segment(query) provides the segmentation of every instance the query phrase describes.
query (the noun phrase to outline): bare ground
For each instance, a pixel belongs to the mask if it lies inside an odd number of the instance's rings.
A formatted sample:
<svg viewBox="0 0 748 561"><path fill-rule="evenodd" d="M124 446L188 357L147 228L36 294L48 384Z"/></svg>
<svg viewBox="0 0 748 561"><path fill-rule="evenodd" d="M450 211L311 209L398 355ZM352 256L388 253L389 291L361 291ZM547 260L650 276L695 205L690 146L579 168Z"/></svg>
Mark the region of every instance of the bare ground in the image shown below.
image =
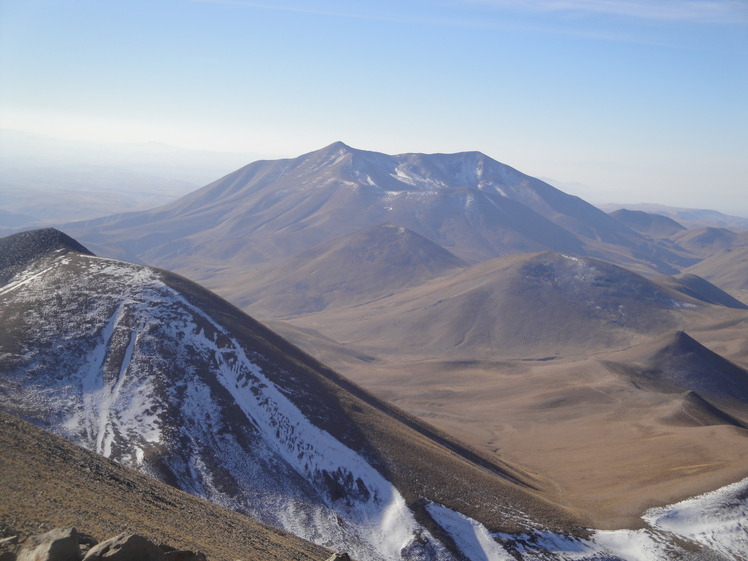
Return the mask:
<svg viewBox="0 0 748 561"><path fill-rule="evenodd" d="M284 559L303 561L323 560L330 556L329 551L282 531L270 528L239 514L229 511L142 475L44 431L4 412L0 413L0 537L15 535L25 537L43 532L55 527L73 526L99 540L124 532L138 533L157 543L163 543L181 549L204 552L209 561L232 561L246 559L265 561Z"/></svg>
<svg viewBox="0 0 748 561"><path fill-rule="evenodd" d="M691 419L685 411L682 393L651 391L607 369L603 360L619 356L609 351L588 357L459 361L391 355L386 358L355 360L355 349L347 346L346 353L336 353L332 344L315 348L335 369L387 400L490 455L519 466L551 483L546 485L546 498L585 516L594 527L606 529L641 526L641 515L648 507L669 504L748 477L748 429L728 424L704 425L704 418ZM740 321L717 329L705 323L695 330L699 339L713 348L727 352L739 364L745 364L745 328ZM721 407L724 412L745 424L748 420L748 407ZM636 352L628 350L628 359L636 359Z"/></svg>

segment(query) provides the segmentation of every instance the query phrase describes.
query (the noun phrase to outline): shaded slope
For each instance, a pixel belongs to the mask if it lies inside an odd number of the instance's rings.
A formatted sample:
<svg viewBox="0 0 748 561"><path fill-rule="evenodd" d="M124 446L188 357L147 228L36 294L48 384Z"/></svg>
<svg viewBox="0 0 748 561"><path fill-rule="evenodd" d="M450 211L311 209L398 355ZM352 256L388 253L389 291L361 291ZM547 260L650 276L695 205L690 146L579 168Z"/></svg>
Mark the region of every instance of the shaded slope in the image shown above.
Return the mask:
<svg viewBox="0 0 748 561"><path fill-rule="evenodd" d="M21 270L27 265L42 256L57 251L73 251L86 254L91 254L89 250L72 238L60 231L52 228L46 228L32 231L23 232L0 238L0 282L7 282L11 276Z"/></svg>
<svg viewBox="0 0 748 561"><path fill-rule="evenodd" d="M686 228L671 218L662 215L641 211L624 209L620 209L609 213L610 216L627 227L643 235L656 239L666 238L686 229Z"/></svg>
<svg viewBox="0 0 748 561"><path fill-rule="evenodd" d="M636 361L632 360L611 362L606 363L608 367L629 377L637 383L657 391L670 392L695 391L701 396L721 402L748 402L748 371L729 361L699 343L682 330L637 349L632 349L626 358L638 357Z"/></svg>
<svg viewBox="0 0 748 561"><path fill-rule="evenodd" d="M0 486L3 490L3 499L0 503L0 520L6 532L38 533L40 527L57 526L74 526L98 539L125 531L137 532L157 542L168 543L178 548L204 552L210 561L233 561L239 557L267 561L279 559L324 560L330 555L328 551L287 533L261 524L249 518L188 494L105 458L6 413L0 410Z"/></svg>
<svg viewBox="0 0 748 561"><path fill-rule="evenodd" d="M748 305L745 304L706 280L696 275L687 273L685 273L675 276L658 278L657 282L662 285L703 302L738 309L748 309Z"/></svg>
<svg viewBox="0 0 748 561"><path fill-rule="evenodd" d="M671 412L662 418L667 423L682 426L707 426L726 425L744 429L748 428L743 422L718 408L703 398L696 392L689 390L682 395L681 399L677 401Z"/></svg>
<svg viewBox="0 0 748 561"><path fill-rule="evenodd" d="M688 268L686 272L701 276L725 290L735 291L740 290L748 290L748 247L738 247L733 249L717 253L706 258L702 261Z"/></svg>
<svg viewBox="0 0 748 561"><path fill-rule="evenodd" d="M366 229L308 250L278 265L238 279L236 292L226 289L226 295L240 306L269 317L279 317L314 312L333 306L350 305L374 299L406 287L419 284L452 270L466 267L466 263L427 239L405 228L390 223Z"/></svg>

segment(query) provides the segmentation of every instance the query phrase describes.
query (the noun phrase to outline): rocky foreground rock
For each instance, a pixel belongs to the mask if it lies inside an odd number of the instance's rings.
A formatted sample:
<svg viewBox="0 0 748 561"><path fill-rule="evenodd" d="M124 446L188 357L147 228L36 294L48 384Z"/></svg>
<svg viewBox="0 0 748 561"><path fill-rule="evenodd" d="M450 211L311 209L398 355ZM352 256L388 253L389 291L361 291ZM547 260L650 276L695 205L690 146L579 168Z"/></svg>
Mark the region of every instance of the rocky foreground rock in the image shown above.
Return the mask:
<svg viewBox="0 0 748 561"><path fill-rule="evenodd" d="M156 544L139 534L123 533L98 543L94 539L72 527L53 529L43 534L31 536L21 542L17 536L0 539L0 561L207 561L205 555L201 552L178 550L166 544ZM326 561L351 561L349 555L343 552L334 554Z"/></svg>

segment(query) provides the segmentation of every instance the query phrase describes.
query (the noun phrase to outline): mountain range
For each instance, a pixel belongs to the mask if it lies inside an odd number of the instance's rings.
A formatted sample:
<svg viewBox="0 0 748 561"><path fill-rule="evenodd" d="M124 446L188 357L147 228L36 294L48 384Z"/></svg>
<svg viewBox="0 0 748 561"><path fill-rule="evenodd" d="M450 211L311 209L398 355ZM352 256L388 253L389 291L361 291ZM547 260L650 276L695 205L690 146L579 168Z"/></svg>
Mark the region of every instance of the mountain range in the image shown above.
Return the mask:
<svg viewBox="0 0 748 561"><path fill-rule="evenodd" d="M615 353L630 349L627 360L646 366L650 343L683 332L741 369L748 366L744 278L746 238L744 232L707 227L686 228L675 220L640 212L607 213L480 153L388 155L356 149L339 142L293 159L254 162L171 204L150 210L64 226L95 251L172 269L216 291L340 373L490 455L496 450L561 485L567 506L581 509L599 525L633 524L653 499L664 504L744 477L745 446L728 431L717 439L693 426L660 440L660 447L649 447L643 435L672 431L663 420L680 396L644 389L636 379L622 377L607 365L618 362ZM557 467L578 462L579 445L557 433L561 430L587 438L581 465L567 475ZM708 472L685 476L704 454L721 460L708 463ZM745 419L744 405L715 403L726 414ZM548 438L556 452L538 452L525 443ZM597 408L615 406L618 414L596 419ZM512 387L519 397L508 408L504 391ZM578 474L600 481L596 488L580 484ZM624 471L630 455L642 458ZM620 489L617 500L611 501L612 489ZM648 428L631 431L637 422Z"/></svg>
<svg viewBox="0 0 748 561"><path fill-rule="evenodd" d="M722 509L707 522L667 525L672 513L700 509L698 501L715 502L713 497L647 514L645 530L622 532L590 531L583 516L552 502L553 484L495 456L481 454L345 380L218 297L182 277L160 270L96 256L57 230L39 230L0 239L2 253L15 255L12 274L0 289L0 320L3 325L0 398L2 408L98 453L183 490L326 547L349 550L358 559L480 560L485 559L616 559L631 552L630 539L659 558L740 551L744 544L742 535L710 530L705 540L700 524L739 520L748 504ZM28 439L17 435L19 423L3 417L5 438ZM134 493L145 484L122 473L114 481L129 481ZM731 497L744 493L739 486L723 491ZM56 469L70 469L55 458ZM15 467L15 455L3 461Z"/></svg>
<svg viewBox="0 0 748 561"><path fill-rule="evenodd" d="M325 148L293 159L254 162L172 203L150 210L68 225L63 228L98 251L162 266L203 281L222 269L250 270L262 264L275 263L316 245L370 227L390 223L404 227L440 245L461 259L472 263L511 253L549 250L602 258L651 271L674 272L676 267L695 262L691 257L660 246L588 203L477 152L453 154L407 154L395 156L359 150L337 142Z"/></svg>
<svg viewBox="0 0 748 561"><path fill-rule="evenodd" d="M416 558L431 559L634 559L645 550L655 559L685 558L682 540L705 544L690 534L666 535L642 513L745 479L748 408L748 318L743 255L748 239L741 231L686 227L672 219L638 211L607 213L479 153L385 155L336 144L294 159L255 162L180 199L155 209L64 225L83 245L53 230L17 235L0 242L3 310L1 407L167 482L328 547L344 546L362 559ZM204 284L258 320L185 278L142 263L170 269ZM729 549L713 549L709 555L731 554L745 546L722 536Z"/></svg>
<svg viewBox="0 0 748 561"><path fill-rule="evenodd" d="M434 503L444 517L459 516L454 507L480 519L494 531L530 530L521 520L528 517L552 528L573 528L574 517L538 496L542 481L503 462L482 457L347 382L220 299L187 280L165 272L93 256L60 232L44 230L3 238L3 252L27 253L26 266L0 290L4 326L1 399L2 407L114 460L130 465L169 484L329 547L344 547L357 557L373 559L409 558L450 559L449 531L428 514Z"/></svg>

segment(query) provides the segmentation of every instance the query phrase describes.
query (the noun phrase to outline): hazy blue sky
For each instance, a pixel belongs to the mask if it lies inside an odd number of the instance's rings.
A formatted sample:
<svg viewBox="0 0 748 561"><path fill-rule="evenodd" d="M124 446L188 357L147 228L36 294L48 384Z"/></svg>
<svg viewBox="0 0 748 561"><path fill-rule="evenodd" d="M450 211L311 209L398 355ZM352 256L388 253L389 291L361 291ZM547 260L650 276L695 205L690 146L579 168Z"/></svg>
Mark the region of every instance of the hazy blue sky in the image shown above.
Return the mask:
<svg viewBox="0 0 748 561"><path fill-rule="evenodd" d="M477 150L532 175L588 184L596 191L578 190L587 199L707 207L748 215L748 0L377 0L262 0L0 0L0 127L38 132L58 137L107 141L159 141L183 147L294 156L340 140L355 147L392 153Z"/></svg>

